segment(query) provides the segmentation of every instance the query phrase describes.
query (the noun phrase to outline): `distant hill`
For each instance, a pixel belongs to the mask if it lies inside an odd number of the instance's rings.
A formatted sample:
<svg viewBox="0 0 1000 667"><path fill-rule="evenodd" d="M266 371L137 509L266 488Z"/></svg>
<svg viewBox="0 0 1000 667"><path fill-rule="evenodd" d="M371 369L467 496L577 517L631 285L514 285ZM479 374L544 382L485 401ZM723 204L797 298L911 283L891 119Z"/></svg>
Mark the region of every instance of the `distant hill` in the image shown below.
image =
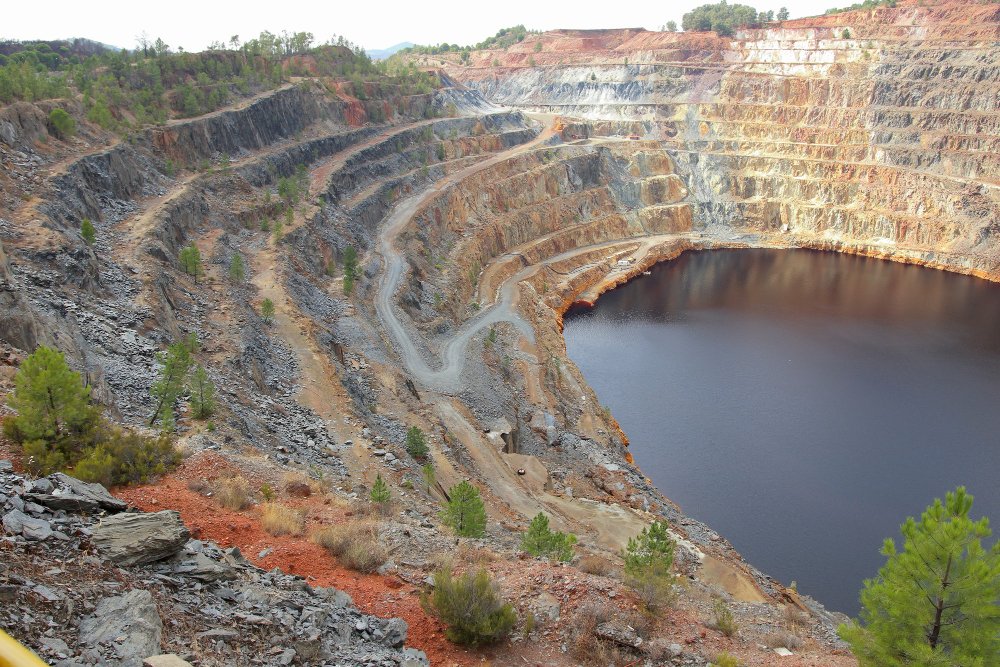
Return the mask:
<svg viewBox="0 0 1000 667"><path fill-rule="evenodd" d="M410 42L403 42L384 49L366 49L366 52L369 57L374 60L379 60L386 59L400 50L414 46L414 44Z"/></svg>

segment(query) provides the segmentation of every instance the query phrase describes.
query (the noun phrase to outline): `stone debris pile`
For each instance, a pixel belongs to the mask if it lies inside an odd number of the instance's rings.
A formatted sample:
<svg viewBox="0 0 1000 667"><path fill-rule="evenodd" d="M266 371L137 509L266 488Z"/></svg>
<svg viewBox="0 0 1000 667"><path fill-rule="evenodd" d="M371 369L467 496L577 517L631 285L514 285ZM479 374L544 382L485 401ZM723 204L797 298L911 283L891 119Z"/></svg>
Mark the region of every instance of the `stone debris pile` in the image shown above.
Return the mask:
<svg viewBox="0 0 1000 667"><path fill-rule="evenodd" d="M303 578L274 570L266 572L249 563L236 548L222 549L213 543L193 540L177 513L169 510L152 513L134 512L99 484L87 484L62 474L32 480L16 473L9 462L0 460L0 553L0 626L55 666L72 667L99 665L126 667L196 664L203 665L310 665L392 667L421 667L429 664L423 652L404 647L408 628L402 619L382 619L360 613L347 594L335 589L311 587Z"/></svg>

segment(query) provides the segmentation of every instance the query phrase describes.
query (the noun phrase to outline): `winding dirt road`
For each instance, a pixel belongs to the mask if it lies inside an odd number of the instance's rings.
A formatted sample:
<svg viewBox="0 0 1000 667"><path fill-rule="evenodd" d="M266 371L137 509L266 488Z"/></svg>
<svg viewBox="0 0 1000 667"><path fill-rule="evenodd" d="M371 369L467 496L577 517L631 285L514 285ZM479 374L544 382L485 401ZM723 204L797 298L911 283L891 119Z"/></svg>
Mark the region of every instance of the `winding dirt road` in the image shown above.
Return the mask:
<svg viewBox="0 0 1000 667"><path fill-rule="evenodd" d="M525 152L535 149L555 133L549 127L532 141L500 153L486 160L454 173L439 181L434 187L399 202L387 219L379 237L379 251L384 261L384 269L375 301L376 313L393 340L403 363L414 378L427 387L439 392L449 394L456 392L461 386L460 376L464 363L465 351L471 339L483 328L502 321L510 321L526 336L533 341L533 329L512 308L514 292L513 283L508 283L501 291L501 297L495 305L466 322L444 347L438 367L433 369L427 362L405 326L396 313L393 303L407 264L395 246L395 242L401 232L421 207L445 189L475 173Z"/></svg>

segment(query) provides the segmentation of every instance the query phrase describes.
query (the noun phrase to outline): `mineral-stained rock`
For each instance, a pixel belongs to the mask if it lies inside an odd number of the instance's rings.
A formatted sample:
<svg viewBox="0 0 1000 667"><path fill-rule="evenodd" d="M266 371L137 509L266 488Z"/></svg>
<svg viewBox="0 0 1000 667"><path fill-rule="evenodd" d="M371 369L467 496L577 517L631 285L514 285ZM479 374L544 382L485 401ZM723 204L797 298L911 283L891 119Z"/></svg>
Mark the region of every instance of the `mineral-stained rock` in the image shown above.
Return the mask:
<svg viewBox="0 0 1000 667"><path fill-rule="evenodd" d="M168 558L178 552L188 540L189 532L182 522L178 511L165 510L160 512L145 514L120 514L104 519L94 531L93 542L105 557L121 565L134 565L148 563Z"/></svg>
<svg viewBox="0 0 1000 667"><path fill-rule="evenodd" d="M93 615L83 619L80 624L80 643L101 649L110 649L102 652L109 658L105 664L127 667L141 667L145 657L160 653L160 643L163 627L154 599L149 591L140 589L130 591L120 596L105 598L99 602Z"/></svg>

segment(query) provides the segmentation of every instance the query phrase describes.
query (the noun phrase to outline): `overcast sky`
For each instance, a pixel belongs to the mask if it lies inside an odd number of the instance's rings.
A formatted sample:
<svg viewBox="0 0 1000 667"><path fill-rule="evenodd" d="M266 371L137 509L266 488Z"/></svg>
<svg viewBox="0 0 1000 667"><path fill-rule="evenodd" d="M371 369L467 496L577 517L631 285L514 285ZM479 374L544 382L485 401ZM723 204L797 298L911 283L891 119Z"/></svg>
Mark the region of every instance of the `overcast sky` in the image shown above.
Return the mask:
<svg viewBox="0 0 1000 667"><path fill-rule="evenodd" d="M638 0L566 3L555 0L520 0L362 1L292 2L249 0L237 3L213 0L127 1L47 0L39 4L25 0L8 0L3 11L0 38L17 39L85 37L116 46L134 48L137 36L144 31L152 38L161 37L174 49L180 46L189 51L203 50L213 40L227 40L234 34L245 40L267 30L278 33L283 30L312 32L320 43L338 34L367 48L384 48L406 41L424 44L450 43L473 44L503 28L523 23L528 29L643 27L656 30L668 20L680 22L682 14L706 0ZM743 0L763 11L788 6L792 18L822 13L838 0L800 0L779 2Z"/></svg>

